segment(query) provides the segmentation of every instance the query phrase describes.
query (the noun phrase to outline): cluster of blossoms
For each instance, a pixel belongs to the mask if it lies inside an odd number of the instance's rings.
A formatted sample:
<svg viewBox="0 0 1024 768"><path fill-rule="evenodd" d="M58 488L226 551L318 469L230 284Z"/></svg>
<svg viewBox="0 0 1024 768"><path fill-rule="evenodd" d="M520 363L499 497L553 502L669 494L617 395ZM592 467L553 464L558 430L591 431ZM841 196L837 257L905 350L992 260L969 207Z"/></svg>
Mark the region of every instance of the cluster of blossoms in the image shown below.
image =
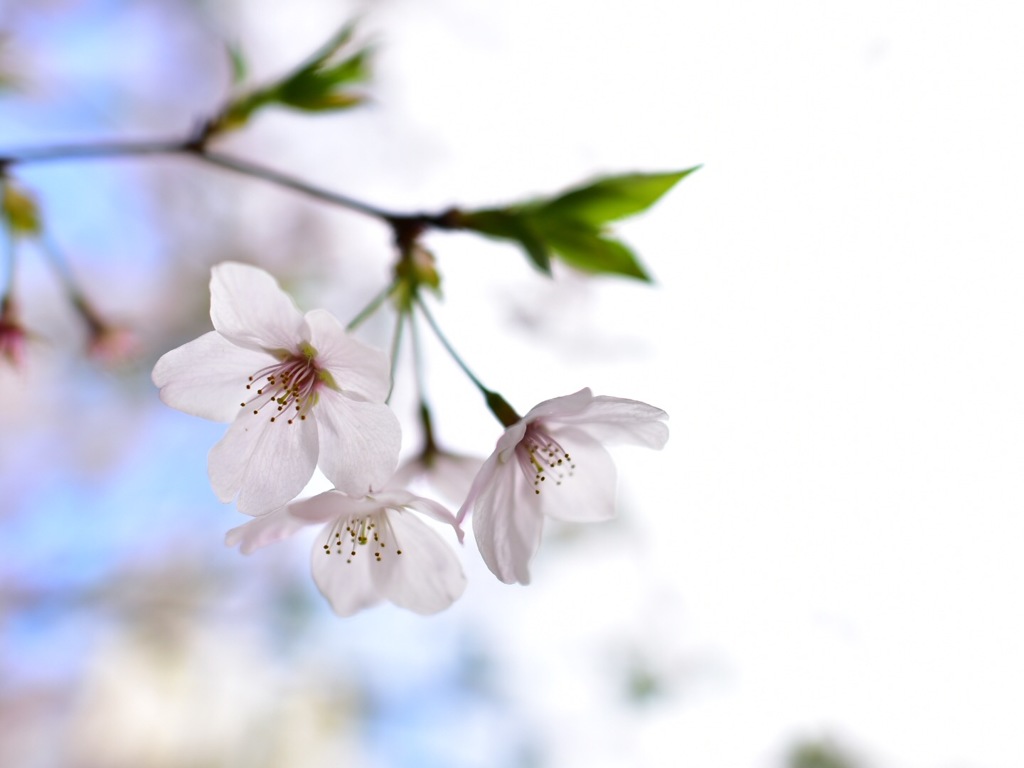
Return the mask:
<svg viewBox="0 0 1024 768"><path fill-rule="evenodd" d="M540 403L521 418L502 400L495 410L505 427L492 454L479 466L461 508L454 514L439 502L413 494L404 486L421 467L414 462L398 468L402 437L399 421L387 403L391 377L388 356L355 340L332 315L321 309L302 314L269 274L255 267L229 262L213 267L211 282L211 318L214 330L162 356L152 373L164 403L193 415L231 424L209 455L209 475L215 494L254 519L228 532L227 543L246 553L289 536L308 525L322 525L312 551L312 577L336 613L345 617L384 600L424 615L444 610L462 594L467 583L457 554L420 515L450 527L459 544L463 539L462 524L470 514L479 551L489 569L504 583L529 583L529 565L540 544L545 516L575 522L603 521L614 516L615 469L604 443L626 443L660 449L668 439L667 413L641 402L593 395L588 389ZM335 489L296 501L318 468Z"/></svg>

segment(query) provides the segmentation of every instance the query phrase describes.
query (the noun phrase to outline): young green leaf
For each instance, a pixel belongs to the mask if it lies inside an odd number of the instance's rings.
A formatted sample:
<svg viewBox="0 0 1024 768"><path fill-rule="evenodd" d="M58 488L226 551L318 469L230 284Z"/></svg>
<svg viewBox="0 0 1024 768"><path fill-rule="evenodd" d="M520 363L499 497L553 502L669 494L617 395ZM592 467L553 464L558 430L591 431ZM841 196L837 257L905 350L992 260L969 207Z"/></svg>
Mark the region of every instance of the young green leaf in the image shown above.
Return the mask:
<svg viewBox="0 0 1024 768"><path fill-rule="evenodd" d="M302 73L321 69L327 61L351 40L355 32L356 23L348 23L341 28L304 62L294 69L289 77L293 77Z"/></svg>
<svg viewBox="0 0 1024 768"><path fill-rule="evenodd" d="M277 101L299 109L318 111L350 107L363 101L362 95L340 91L341 86L362 82L368 79L371 48L365 47L338 61L332 61L339 52L351 39L354 32L354 24L343 28L309 60L284 79L275 90Z"/></svg>
<svg viewBox="0 0 1024 768"><path fill-rule="evenodd" d="M534 228L527 215L513 208L506 209L492 209L465 213L460 216L460 228L473 230L496 239L512 240L521 246L531 262L544 274L551 275L550 250L542 237Z"/></svg>
<svg viewBox="0 0 1024 768"><path fill-rule="evenodd" d="M582 226L575 226L565 222L558 225L553 225L544 231L545 240L557 253L563 262L580 270L596 274L611 274L629 277L650 283L650 278L638 261L634 253L621 242L610 238L598 230Z"/></svg>
<svg viewBox="0 0 1024 768"><path fill-rule="evenodd" d="M246 124L255 112L264 107L273 104L314 112L350 108L366 100L363 94L348 90L345 87L369 80L371 51L370 47L364 47L340 58L341 51L352 39L355 29L354 23L345 26L334 35L309 58L279 79L266 85L238 95L227 104L221 115L212 125L211 133L218 133L239 128ZM236 77L241 73L242 61L238 53L230 49L233 59Z"/></svg>
<svg viewBox="0 0 1024 768"><path fill-rule="evenodd" d="M538 216L574 220L594 225L599 225L640 213L650 207L679 181L700 167L696 166L682 171L659 173L636 173L605 177L586 185L571 190L551 200L537 204Z"/></svg>
<svg viewBox="0 0 1024 768"><path fill-rule="evenodd" d="M699 166L679 171L660 173L633 173L606 177L572 189L553 198L534 200L509 207L459 213L453 228L470 229L491 237L513 241L521 246L532 263L545 274L551 275L551 257L556 256L569 265L589 273L625 276L647 282L651 279L629 247L610 236L605 226L609 222L642 212L651 206L680 180L696 170Z"/></svg>

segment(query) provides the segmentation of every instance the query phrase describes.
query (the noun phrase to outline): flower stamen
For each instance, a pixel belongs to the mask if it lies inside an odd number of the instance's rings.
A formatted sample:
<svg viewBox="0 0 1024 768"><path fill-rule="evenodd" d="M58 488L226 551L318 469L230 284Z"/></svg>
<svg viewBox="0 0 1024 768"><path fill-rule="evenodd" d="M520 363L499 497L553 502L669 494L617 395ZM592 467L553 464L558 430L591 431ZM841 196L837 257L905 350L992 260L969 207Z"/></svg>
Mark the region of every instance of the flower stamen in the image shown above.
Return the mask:
<svg viewBox="0 0 1024 768"><path fill-rule="evenodd" d="M253 408L253 415L258 415L262 409L271 403L275 406L269 420L276 423L280 416L288 424L293 424L296 419L305 420L309 412L318 399L318 390L323 385L324 379L314 357L303 351L289 356L274 365L268 366L249 376L245 388L251 392L255 387L255 396L241 403L242 407ZM284 418L293 407L295 412L288 418Z"/></svg>
<svg viewBox="0 0 1024 768"><path fill-rule="evenodd" d="M553 478L555 486L560 486L565 479L573 476L576 466L569 455L559 443L535 424L530 424L522 440L516 445L515 452L521 468L527 479L532 481L535 494L540 495L542 484L546 484L548 476Z"/></svg>
<svg viewBox="0 0 1024 768"><path fill-rule="evenodd" d="M327 541L322 547L326 555L345 555L347 564L351 564L361 549L366 547L376 562L382 562L382 557L386 552L387 539L395 539L394 532L385 515L371 515L366 517L343 518L336 521L328 534ZM402 555L401 548L395 550L396 555Z"/></svg>

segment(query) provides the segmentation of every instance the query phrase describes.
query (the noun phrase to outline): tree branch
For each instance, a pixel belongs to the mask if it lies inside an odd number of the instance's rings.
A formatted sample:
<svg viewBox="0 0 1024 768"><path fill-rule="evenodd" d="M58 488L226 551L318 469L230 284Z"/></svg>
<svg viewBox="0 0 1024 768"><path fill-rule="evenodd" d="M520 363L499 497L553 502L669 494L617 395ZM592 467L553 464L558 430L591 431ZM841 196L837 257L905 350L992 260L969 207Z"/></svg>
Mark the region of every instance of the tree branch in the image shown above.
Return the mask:
<svg viewBox="0 0 1024 768"><path fill-rule="evenodd" d="M22 149L0 155L0 176L13 166L52 162L164 155L184 155L193 157L201 162L247 176L260 179L334 205L381 220L391 227L397 244L408 239L411 232L418 233L427 228L448 229L459 228L457 211L449 210L436 214L392 212L343 194L313 185L298 178L253 162L207 149L205 134L200 133L184 140L124 141L103 141L94 143L57 145Z"/></svg>

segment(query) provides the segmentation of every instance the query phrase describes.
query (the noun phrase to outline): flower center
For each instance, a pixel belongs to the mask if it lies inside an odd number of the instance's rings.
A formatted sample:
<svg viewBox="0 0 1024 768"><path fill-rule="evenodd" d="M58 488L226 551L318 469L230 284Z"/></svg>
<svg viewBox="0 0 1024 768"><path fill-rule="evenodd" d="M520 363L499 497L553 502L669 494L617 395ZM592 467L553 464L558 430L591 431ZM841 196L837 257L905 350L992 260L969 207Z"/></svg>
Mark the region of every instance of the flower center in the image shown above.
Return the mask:
<svg viewBox="0 0 1024 768"><path fill-rule="evenodd" d="M532 483L535 494L540 494L542 488L549 484L548 477L555 486L560 486L565 479L573 476L576 466L569 455L557 441L545 432L539 425L530 424L523 438L515 448L516 457L524 474Z"/></svg>
<svg viewBox="0 0 1024 768"><path fill-rule="evenodd" d="M252 409L253 415L258 415L269 406L271 422L283 421L292 425L296 419L305 420L309 412L318 400L318 390L326 381L327 377L315 364L315 350L305 347L298 353L291 353L276 363L266 367L249 376L245 388L254 394L250 399L241 403L242 407Z"/></svg>
<svg viewBox="0 0 1024 768"><path fill-rule="evenodd" d="M347 563L351 564L362 548L365 553L372 554L376 562L381 562L386 550L387 532L394 536L386 517L380 513L363 517L356 517L339 519L333 525L327 541L323 546L325 555L345 555ZM395 555L402 555L402 549L395 549Z"/></svg>

